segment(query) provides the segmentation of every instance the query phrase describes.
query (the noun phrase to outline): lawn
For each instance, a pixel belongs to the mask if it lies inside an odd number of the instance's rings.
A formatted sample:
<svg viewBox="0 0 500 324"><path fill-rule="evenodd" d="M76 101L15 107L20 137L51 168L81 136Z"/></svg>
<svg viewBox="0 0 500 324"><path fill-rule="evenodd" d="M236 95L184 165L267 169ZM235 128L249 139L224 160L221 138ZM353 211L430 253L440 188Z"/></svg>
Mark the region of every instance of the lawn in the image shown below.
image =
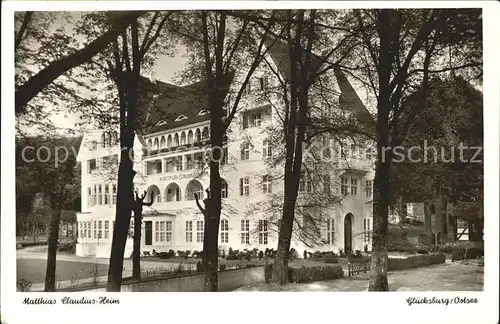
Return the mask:
<svg viewBox="0 0 500 324"><path fill-rule="evenodd" d="M95 267L97 267L97 275L100 276L106 275L108 271L108 264L100 264L80 262L61 261L57 261L56 268L56 277L58 281L92 278ZM46 260L40 259L17 259L17 281L23 279L33 283L44 282L46 269Z"/></svg>

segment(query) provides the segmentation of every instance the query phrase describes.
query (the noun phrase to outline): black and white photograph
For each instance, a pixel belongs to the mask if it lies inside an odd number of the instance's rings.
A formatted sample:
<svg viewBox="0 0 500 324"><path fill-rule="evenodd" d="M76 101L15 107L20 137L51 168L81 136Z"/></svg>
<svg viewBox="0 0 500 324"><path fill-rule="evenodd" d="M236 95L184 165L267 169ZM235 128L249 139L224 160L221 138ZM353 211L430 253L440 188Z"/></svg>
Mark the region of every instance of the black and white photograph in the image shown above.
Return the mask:
<svg viewBox="0 0 500 324"><path fill-rule="evenodd" d="M54 307L71 315L70 306L85 314L85 304L102 304L117 313L127 311L143 293L164 293L174 301L177 293L193 293L204 304L212 292L250 292L263 294L224 294L226 303L238 298L276 300L290 292L312 293L292 300L318 298L334 312L342 312L343 293L357 292L363 303L386 296L371 292L398 292L395 307L419 313L439 309L454 321L470 307L498 304L498 87L493 101L487 102L485 74L498 81L498 66L485 66L485 34L499 31L485 29L484 17L488 9L498 13L498 6L429 3L423 6L373 5L354 1L338 6L322 2L312 6L298 2L266 1L232 7L230 1L200 2L174 7L165 2L115 1L109 8L95 1L71 9L69 2L45 2L46 7L14 4L6 16L13 25L13 55L2 57L2 67L9 65L12 73L1 79L11 84L1 92L11 95L2 104L2 142L2 175L13 181L2 182L2 323L25 322L7 316L6 291L17 296L16 307L28 310ZM283 321L299 321L292 312L317 313L311 300L306 306L277 303L288 309ZM347 311L352 322L359 313L376 311L360 304ZM159 302L149 316L165 307ZM248 311L248 321L260 311ZM266 292L285 292L272 298ZM498 320L498 306L490 312ZM488 290L497 297L483 295Z"/></svg>

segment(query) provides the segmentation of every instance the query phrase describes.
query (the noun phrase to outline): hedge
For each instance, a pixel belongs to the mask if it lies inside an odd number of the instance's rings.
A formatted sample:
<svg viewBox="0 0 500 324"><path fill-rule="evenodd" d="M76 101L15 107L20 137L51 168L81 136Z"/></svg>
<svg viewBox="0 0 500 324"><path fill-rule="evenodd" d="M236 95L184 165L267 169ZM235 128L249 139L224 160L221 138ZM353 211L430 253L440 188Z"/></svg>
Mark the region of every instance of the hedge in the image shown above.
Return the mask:
<svg viewBox="0 0 500 324"><path fill-rule="evenodd" d="M436 264L443 263L445 262L445 255L442 253L432 253L428 254L424 254L414 255L403 258L393 258L389 257L389 271L402 270L414 268Z"/></svg>
<svg viewBox="0 0 500 324"><path fill-rule="evenodd" d="M332 265L328 266L317 266L307 267L303 266L299 268L288 267L288 278L290 283L303 283L326 280L331 280L336 279L343 278L344 274L343 270L341 265ZM273 269L273 265L266 265L265 270L266 281L268 284L271 280Z"/></svg>

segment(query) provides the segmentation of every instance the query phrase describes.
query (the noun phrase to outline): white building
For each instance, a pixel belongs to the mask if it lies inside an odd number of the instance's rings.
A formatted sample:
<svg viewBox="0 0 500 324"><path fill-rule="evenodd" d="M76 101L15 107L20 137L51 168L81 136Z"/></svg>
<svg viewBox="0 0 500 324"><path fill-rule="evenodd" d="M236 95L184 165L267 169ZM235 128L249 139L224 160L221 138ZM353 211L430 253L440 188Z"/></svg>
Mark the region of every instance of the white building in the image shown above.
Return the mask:
<svg viewBox="0 0 500 324"><path fill-rule="evenodd" d="M207 172L203 171L203 153L209 129L209 117L201 83L180 87L157 81L151 85L156 91L155 102L142 110L145 125L135 139L136 185L140 191L156 192L154 206L144 208L140 251L202 250L203 234L203 218L195 203L194 194L204 195L209 185ZM272 229L276 224L271 215L260 208L283 191L283 182L275 177L280 172L278 168L270 169L266 161L280 148L267 137L266 128L279 123L275 107L262 101L263 92L274 84L271 73L264 66L255 72L238 112L230 126L224 164L220 173L224 183L222 191L223 203L219 241L220 249L277 249L277 231ZM321 191L344 196L341 203L332 205L322 220L320 238L310 247L297 238L291 243L301 257L304 250L313 251L363 250L365 245L370 246L370 237L365 233L372 228L372 209L373 167L371 158L353 151L344 158L332 162L332 167L317 181L313 179L302 179L300 187L299 201L308 201L308 195ZM117 165L120 151L116 132L95 131L85 133L78 158L82 166L82 211L78 216L78 233L77 256L109 257L116 205L116 168L110 173L110 165ZM345 113L358 113L365 108L341 71L335 70L332 80L337 79L331 101ZM271 48L268 60L277 67L282 65L279 48ZM125 256L130 256L132 251L132 238L128 238Z"/></svg>

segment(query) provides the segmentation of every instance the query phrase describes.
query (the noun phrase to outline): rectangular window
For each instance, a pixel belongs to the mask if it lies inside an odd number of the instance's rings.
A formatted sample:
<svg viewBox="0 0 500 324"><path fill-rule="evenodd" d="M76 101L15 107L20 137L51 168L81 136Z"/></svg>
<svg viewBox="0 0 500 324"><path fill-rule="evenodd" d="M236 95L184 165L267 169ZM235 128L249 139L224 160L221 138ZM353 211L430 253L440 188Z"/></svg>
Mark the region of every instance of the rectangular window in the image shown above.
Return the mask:
<svg viewBox="0 0 500 324"><path fill-rule="evenodd" d="M249 228L249 220L241 220L241 243L244 244L249 244L249 239L250 235Z"/></svg>
<svg viewBox="0 0 500 324"><path fill-rule="evenodd" d="M202 220L198 220L196 223L196 228L197 232L196 234L198 243L202 243L204 239L204 221Z"/></svg>
<svg viewBox="0 0 500 324"><path fill-rule="evenodd" d="M221 198L227 198L228 196L228 186L227 182L223 181L221 184Z"/></svg>
<svg viewBox="0 0 500 324"><path fill-rule="evenodd" d="M135 229L134 226L134 219L131 219L129 225L129 236L132 237L134 236Z"/></svg>
<svg viewBox="0 0 500 324"><path fill-rule="evenodd" d="M255 127L260 127L262 123L262 117L261 113L257 113L252 115L252 126Z"/></svg>
<svg viewBox="0 0 500 324"><path fill-rule="evenodd" d="M193 234L192 235L193 226L192 221L186 221L186 242L192 242L192 238Z"/></svg>
<svg viewBox="0 0 500 324"><path fill-rule="evenodd" d="M268 83L268 78L264 76L259 78L259 82L260 90L262 90L262 91L267 89Z"/></svg>
<svg viewBox="0 0 500 324"><path fill-rule="evenodd" d="M314 192L314 188L311 180L300 180L299 185L299 192L303 193L305 192L309 193L313 193Z"/></svg>
<svg viewBox="0 0 500 324"><path fill-rule="evenodd" d="M96 239L97 237L97 221L94 221L94 231L93 235L94 233L93 238Z"/></svg>
<svg viewBox="0 0 500 324"><path fill-rule="evenodd" d="M104 238L107 239L109 238L109 221L104 221Z"/></svg>
<svg viewBox="0 0 500 324"><path fill-rule="evenodd" d="M97 163L96 159L92 159L87 161L87 166L88 174L92 174L97 168Z"/></svg>
<svg viewBox="0 0 500 324"><path fill-rule="evenodd" d="M272 187L270 177L268 175L264 175L263 178L262 187L263 193L267 194L272 192Z"/></svg>
<svg viewBox="0 0 500 324"><path fill-rule="evenodd" d="M335 233L334 219L327 219L327 244L334 244L334 231Z"/></svg>
<svg viewBox="0 0 500 324"><path fill-rule="evenodd" d="M365 193L366 197L372 197L373 188L373 184L372 180L366 180L365 185Z"/></svg>
<svg viewBox="0 0 500 324"><path fill-rule="evenodd" d="M109 186L107 185L105 185L104 190L104 204L107 205L109 204Z"/></svg>
<svg viewBox="0 0 500 324"><path fill-rule="evenodd" d="M268 159L266 158L272 157L272 148L269 140L267 139L266 138L263 142L263 146L262 155L263 159Z"/></svg>
<svg viewBox="0 0 500 324"><path fill-rule="evenodd" d="M172 221L156 221L155 224L155 240L156 242L167 243L172 241Z"/></svg>
<svg viewBox="0 0 500 324"><path fill-rule="evenodd" d="M80 232L80 238L84 238L84 231L82 225L83 225L80 221L78 224L79 234Z"/></svg>
<svg viewBox="0 0 500 324"><path fill-rule="evenodd" d="M341 194L344 195L348 195L348 181L346 177L341 177Z"/></svg>
<svg viewBox="0 0 500 324"><path fill-rule="evenodd" d="M266 220L259 220L259 229L258 227L259 235L259 244L267 245L268 243L268 221Z"/></svg>
<svg viewBox="0 0 500 324"><path fill-rule="evenodd" d="M245 143L241 145L241 159L242 161L251 159L250 158L250 145L249 143Z"/></svg>
<svg viewBox="0 0 500 324"><path fill-rule="evenodd" d="M86 237L89 238L91 238L91 222L89 221L87 222L86 223L87 233Z"/></svg>
<svg viewBox="0 0 500 324"><path fill-rule="evenodd" d="M468 228L468 224L467 221L466 221L462 219L457 219L457 227L462 228Z"/></svg>
<svg viewBox="0 0 500 324"><path fill-rule="evenodd" d="M249 196L249 177L244 177L246 178L240 178L240 196Z"/></svg>
<svg viewBox="0 0 500 324"><path fill-rule="evenodd" d="M183 161L181 156L180 156L176 158L176 170L178 171L182 171L183 169Z"/></svg>
<svg viewBox="0 0 500 324"><path fill-rule="evenodd" d="M351 178L351 195L356 196L357 194L357 179L353 178Z"/></svg>
<svg viewBox="0 0 500 324"><path fill-rule="evenodd" d="M221 165L227 165L228 163L228 148L226 147L224 148L223 148L222 152L221 161Z"/></svg>
<svg viewBox="0 0 500 324"><path fill-rule="evenodd" d="M88 201L87 199L88 203L88 207L90 207L94 206L93 196L92 192L92 188L90 187L88 187L87 189Z"/></svg>
<svg viewBox="0 0 500 324"><path fill-rule="evenodd" d="M102 205L102 185L98 185L97 199L97 203L98 205Z"/></svg>
<svg viewBox="0 0 500 324"><path fill-rule="evenodd" d="M115 184L113 184L112 187L112 204L115 205L116 205L117 201L117 188Z"/></svg>
<svg viewBox="0 0 500 324"><path fill-rule="evenodd" d="M228 230L229 232L228 225L228 220L223 219L223 220L220 221L221 242L222 243L228 243Z"/></svg>

